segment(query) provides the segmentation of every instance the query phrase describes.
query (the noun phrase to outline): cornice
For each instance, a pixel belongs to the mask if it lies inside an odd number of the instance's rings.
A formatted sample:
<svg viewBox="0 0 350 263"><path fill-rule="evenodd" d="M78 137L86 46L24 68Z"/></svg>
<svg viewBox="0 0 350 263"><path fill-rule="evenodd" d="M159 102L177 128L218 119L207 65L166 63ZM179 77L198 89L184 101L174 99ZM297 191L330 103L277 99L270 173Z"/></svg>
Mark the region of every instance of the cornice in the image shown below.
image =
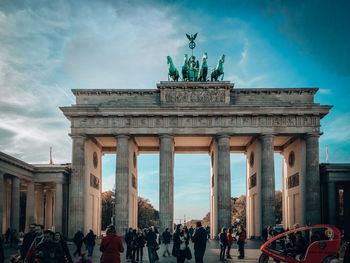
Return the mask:
<svg viewBox="0 0 350 263"><path fill-rule="evenodd" d="M155 89L72 89L72 93L76 96L84 95L89 96L100 96L121 95L134 95L132 94L138 95L151 94L155 94L159 93L159 91Z"/></svg>

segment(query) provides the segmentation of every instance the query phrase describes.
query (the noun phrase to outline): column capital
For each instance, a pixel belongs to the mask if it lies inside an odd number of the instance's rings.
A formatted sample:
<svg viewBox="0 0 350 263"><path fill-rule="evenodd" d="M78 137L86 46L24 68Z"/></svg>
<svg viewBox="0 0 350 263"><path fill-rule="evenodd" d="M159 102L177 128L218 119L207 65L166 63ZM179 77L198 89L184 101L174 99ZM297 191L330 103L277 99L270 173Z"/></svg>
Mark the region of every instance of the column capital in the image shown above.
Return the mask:
<svg viewBox="0 0 350 263"><path fill-rule="evenodd" d="M217 139L221 139L226 138L230 139L232 137L228 134L217 134L216 137Z"/></svg>
<svg viewBox="0 0 350 263"><path fill-rule="evenodd" d="M170 138L171 139L175 137L171 134L158 134L158 137L161 138Z"/></svg>
<svg viewBox="0 0 350 263"><path fill-rule="evenodd" d="M259 138L270 138L275 136L277 134L275 133L261 133L259 136Z"/></svg>
<svg viewBox="0 0 350 263"><path fill-rule="evenodd" d="M131 135L130 137L130 134L115 134L113 135L117 138L116 139L120 138L118 139L124 139L122 138L129 139L130 139Z"/></svg>
<svg viewBox="0 0 350 263"><path fill-rule="evenodd" d="M324 133L306 133L306 135L305 133L303 137L305 138L303 139L314 138L316 137L318 138Z"/></svg>
<svg viewBox="0 0 350 263"><path fill-rule="evenodd" d="M86 134L71 134L70 132L69 136L73 139L87 139L87 138Z"/></svg>

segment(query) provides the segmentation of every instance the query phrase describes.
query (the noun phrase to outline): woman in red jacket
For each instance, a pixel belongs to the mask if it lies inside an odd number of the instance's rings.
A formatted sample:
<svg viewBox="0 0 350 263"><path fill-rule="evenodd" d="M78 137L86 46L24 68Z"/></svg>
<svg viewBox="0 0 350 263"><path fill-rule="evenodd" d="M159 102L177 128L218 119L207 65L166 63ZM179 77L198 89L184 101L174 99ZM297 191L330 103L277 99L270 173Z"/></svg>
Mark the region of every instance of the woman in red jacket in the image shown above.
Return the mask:
<svg viewBox="0 0 350 263"><path fill-rule="evenodd" d="M116 235L116 231L114 226L109 226L107 232L107 236L103 237L100 245L100 250L102 253L102 263L120 263L120 253L124 252L124 248L120 237Z"/></svg>
<svg viewBox="0 0 350 263"><path fill-rule="evenodd" d="M230 252L231 247L233 243L233 232L232 228L230 228L228 234L227 232L228 245L226 255L227 259L231 259Z"/></svg>

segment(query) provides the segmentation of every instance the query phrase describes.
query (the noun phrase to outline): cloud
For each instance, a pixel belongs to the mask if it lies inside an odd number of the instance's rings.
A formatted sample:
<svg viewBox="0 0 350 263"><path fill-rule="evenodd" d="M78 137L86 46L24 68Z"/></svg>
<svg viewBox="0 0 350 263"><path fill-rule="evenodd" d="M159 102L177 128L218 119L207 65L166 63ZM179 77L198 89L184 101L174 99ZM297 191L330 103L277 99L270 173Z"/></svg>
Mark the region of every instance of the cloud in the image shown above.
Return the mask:
<svg viewBox="0 0 350 263"><path fill-rule="evenodd" d="M81 87L86 88L155 88L154 82L162 76L165 78L167 74L166 55L176 56L178 48L183 46L185 39L176 37L176 15L170 15L171 10L167 9L159 10L153 7L143 6L131 6L124 4L111 13L110 11L102 17L98 16L90 17L90 19L80 20L80 28L85 28L80 30L68 45L65 53L64 72Z"/></svg>
<svg viewBox="0 0 350 263"><path fill-rule="evenodd" d="M335 2L330 0L322 1L313 0L309 1L288 1L276 0L271 2L262 9L265 15L272 15L283 16L284 23L280 28L281 33L285 35L290 41L290 42L298 47L302 53L310 57L321 64L331 72L348 76L350 75L350 56L348 51L350 44L350 35L348 32L350 25L350 21L348 17L348 12L350 5L350 1L339 1Z"/></svg>
<svg viewBox="0 0 350 263"><path fill-rule="evenodd" d="M332 90L328 89L319 89L318 93L319 92L321 94L332 94Z"/></svg>
<svg viewBox="0 0 350 263"><path fill-rule="evenodd" d="M325 133L321 137L321 138L324 142L341 143L348 143L350 139L350 113L346 112L348 113L340 114L333 120L331 120L324 124L323 128L321 129L325 131Z"/></svg>
<svg viewBox="0 0 350 263"><path fill-rule="evenodd" d="M177 48L183 44L184 40L176 37L176 17L169 18L170 9L166 8L161 10L151 6L144 8L140 6L135 7L126 3L121 4L118 8L102 2L94 1L87 5L81 1L72 2L56 1L43 5L39 0L25 4L10 2L2 2L3 7L0 11L0 103L1 128L0 144L2 151L28 162L48 162L49 147L53 146L54 162L71 162L71 140L68 135L69 131L69 122L57 107L75 103L70 88L155 88L154 82L162 75L164 80L167 73L166 59L167 51L171 49L172 55L177 55Z"/></svg>

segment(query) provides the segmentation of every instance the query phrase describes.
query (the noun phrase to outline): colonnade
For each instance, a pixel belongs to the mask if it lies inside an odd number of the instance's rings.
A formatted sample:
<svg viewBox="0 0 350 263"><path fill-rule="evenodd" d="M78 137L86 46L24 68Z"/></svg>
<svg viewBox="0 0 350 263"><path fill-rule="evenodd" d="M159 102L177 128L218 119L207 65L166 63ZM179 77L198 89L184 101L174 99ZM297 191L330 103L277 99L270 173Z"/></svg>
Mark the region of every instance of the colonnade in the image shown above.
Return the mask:
<svg viewBox="0 0 350 263"><path fill-rule="evenodd" d="M8 228L15 229L17 232L22 231L27 231L30 224L42 224L46 229L50 229L61 232L64 230L63 226L64 202L63 183L38 183L31 181L24 180L17 176L11 175L0 171L0 221L1 233L4 233ZM21 211L21 194L25 196L25 211ZM20 225L20 220L21 214L25 213L25 222Z"/></svg>
<svg viewBox="0 0 350 263"><path fill-rule="evenodd" d="M247 220L248 236L260 236L263 227L267 225L275 226L275 186L274 153L279 152L284 156L284 176L283 181L284 189L283 200L284 224L288 226L296 221L303 225L307 223L320 223L320 196L318 158L318 134L310 134L299 136L292 136L293 140L277 150L274 146L275 134L265 134L253 135L251 142L244 147L247 160ZM137 165L138 147L132 135L125 134L115 135L116 143L116 183L115 222L118 234L123 235L128 227L137 228ZM211 158L211 196L210 200L211 222L211 236L215 237L222 227L227 227L231 225L231 195L230 138L235 135L221 134L213 137L209 150ZM173 229L174 223L174 134L159 134L159 214L160 232L166 228ZM73 142L73 157L71 181L70 196L70 234L82 226L88 227L85 221L89 204L84 197L84 185L87 179L83 176L90 173L87 162L85 148L86 136L72 136ZM297 158L297 165L291 170L286 160L293 149ZM287 186L289 178L296 170L298 178L298 185ZM293 197L294 201L288 200Z"/></svg>

